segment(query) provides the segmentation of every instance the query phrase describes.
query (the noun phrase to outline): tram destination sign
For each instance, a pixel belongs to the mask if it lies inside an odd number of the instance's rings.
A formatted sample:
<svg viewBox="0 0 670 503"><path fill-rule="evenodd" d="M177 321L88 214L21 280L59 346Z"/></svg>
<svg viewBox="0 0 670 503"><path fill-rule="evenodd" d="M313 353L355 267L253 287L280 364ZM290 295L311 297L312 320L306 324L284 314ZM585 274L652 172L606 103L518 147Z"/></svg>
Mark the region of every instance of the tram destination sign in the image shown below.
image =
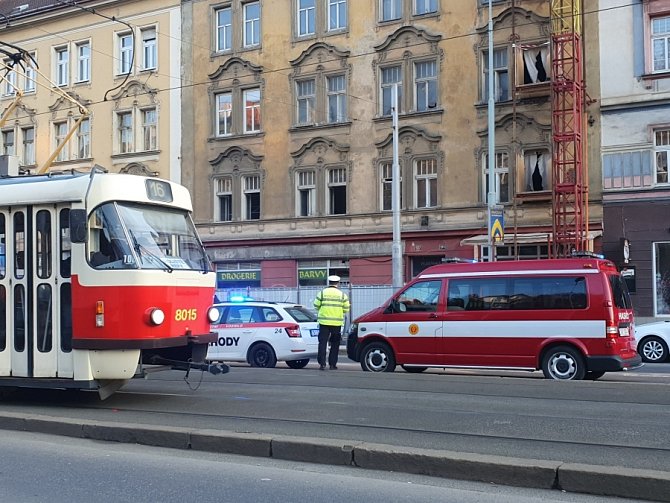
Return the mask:
<svg viewBox="0 0 670 503"><path fill-rule="evenodd" d="M173 201L173 197L170 184L168 182L161 180L150 179L146 181L146 190L147 196L150 200L164 202L168 202L168 203Z"/></svg>

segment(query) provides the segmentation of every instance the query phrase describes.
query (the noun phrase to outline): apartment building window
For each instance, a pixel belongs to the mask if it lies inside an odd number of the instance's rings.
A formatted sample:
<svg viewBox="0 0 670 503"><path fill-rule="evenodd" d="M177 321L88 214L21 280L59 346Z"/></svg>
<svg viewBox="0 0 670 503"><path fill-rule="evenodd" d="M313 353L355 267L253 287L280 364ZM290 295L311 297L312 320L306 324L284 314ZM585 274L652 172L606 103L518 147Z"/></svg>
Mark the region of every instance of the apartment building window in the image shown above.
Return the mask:
<svg viewBox="0 0 670 503"><path fill-rule="evenodd" d="M651 44L653 72L665 72L670 71L670 16L651 18Z"/></svg>
<svg viewBox="0 0 670 503"><path fill-rule="evenodd" d="M67 47L59 47L54 50L56 62L55 69L55 81L58 86L67 86L69 83L69 51Z"/></svg>
<svg viewBox="0 0 670 503"><path fill-rule="evenodd" d="M402 15L402 8L403 0L380 0L380 21L389 21L394 20L401 19Z"/></svg>
<svg viewBox="0 0 670 503"><path fill-rule="evenodd" d="M251 2L243 5L243 16L244 32L243 37L244 43L244 47L251 47L260 45L260 32L261 28L260 13L260 2Z"/></svg>
<svg viewBox="0 0 670 503"><path fill-rule="evenodd" d="M529 150L524 153L524 191L531 192L547 191L551 189L550 178L550 166L551 158L547 150Z"/></svg>
<svg viewBox="0 0 670 503"><path fill-rule="evenodd" d="M13 129L11 130L6 130L2 131L2 153L6 155L15 155L15 133Z"/></svg>
<svg viewBox="0 0 670 503"><path fill-rule="evenodd" d="M436 107L437 103L437 65L435 61L427 61L423 62L415 63L415 77L416 111L425 111Z"/></svg>
<svg viewBox="0 0 670 503"><path fill-rule="evenodd" d="M398 112L402 112L402 67L400 65L384 68L381 71L381 89L380 93L382 97L381 108L382 115L391 115L394 103L393 98L393 88L397 83L397 92Z"/></svg>
<svg viewBox="0 0 670 503"><path fill-rule="evenodd" d="M216 94L217 121L216 132L216 136L224 136L232 134L233 119L232 92L228 92L224 93Z"/></svg>
<svg viewBox="0 0 670 503"><path fill-rule="evenodd" d="M297 0L297 10L298 18L297 22L298 30L298 36L303 36L314 35L315 33L316 6L315 4L316 0Z"/></svg>
<svg viewBox="0 0 670 503"><path fill-rule="evenodd" d="M34 127L28 127L22 129L23 144L23 165L31 165L35 164L35 147L34 143L35 135L35 131Z"/></svg>
<svg viewBox="0 0 670 503"><path fill-rule="evenodd" d="M119 57L118 62L118 73L123 75L131 72L134 54L133 41L133 35L130 33L117 34L118 52Z"/></svg>
<svg viewBox="0 0 670 503"><path fill-rule="evenodd" d="M328 209L330 215L346 214L347 208L346 200L347 198L347 183L346 170L343 168L328 169L328 200L329 204Z"/></svg>
<svg viewBox="0 0 670 503"><path fill-rule="evenodd" d="M670 129L664 129L654 131L655 147L655 160L656 182L658 184L666 184L669 182L668 175L668 158L670 151Z"/></svg>
<svg viewBox="0 0 670 503"><path fill-rule="evenodd" d="M141 29L142 51L142 69L146 70L155 69L157 68L157 50L156 27L149 27Z"/></svg>
<svg viewBox="0 0 670 503"><path fill-rule="evenodd" d="M231 6L215 10L216 24L216 50L220 52L232 50L232 38L233 34L232 25L232 10Z"/></svg>
<svg viewBox="0 0 670 503"><path fill-rule="evenodd" d="M90 119L84 119L80 124L77 131L77 159L87 159L91 157L91 151L90 144L91 146L90 131Z"/></svg>
<svg viewBox="0 0 670 503"><path fill-rule="evenodd" d="M382 211L391 211L393 208L393 193L392 189L393 185L393 166L392 162L383 162L380 166L380 174L381 178L380 182L381 186L381 193L380 198ZM399 180L400 184L400 193L401 197L400 204L400 208L404 208L402 184L402 174ZM399 171L402 173L402 169Z"/></svg>
<svg viewBox="0 0 670 503"><path fill-rule="evenodd" d="M346 82L345 75L327 76L328 113L328 123L336 123L345 122L347 118Z"/></svg>
<svg viewBox="0 0 670 503"><path fill-rule="evenodd" d="M510 87L508 67L508 52L507 47L493 50L493 72L494 100L498 102L510 100ZM488 51L482 52L482 68L483 72L482 83L482 94L481 101L484 102L488 100L489 84Z"/></svg>
<svg viewBox="0 0 670 503"><path fill-rule="evenodd" d="M146 151L157 150L157 123L156 108L151 108L149 109L145 109L141 111L142 117L142 126L143 148Z"/></svg>
<svg viewBox="0 0 670 503"><path fill-rule="evenodd" d="M332 31L345 29L347 26L347 0L328 0L328 30Z"/></svg>
<svg viewBox="0 0 670 503"><path fill-rule="evenodd" d="M308 80L298 81L296 84L297 88L296 92L297 96L297 123L300 125L310 124L314 123L314 113L316 100L315 89L315 80L313 79Z"/></svg>
<svg viewBox="0 0 670 503"><path fill-rule="evenodd" d="M32 59L30 63L26 67L25 72L24 91L27 93L34 92L36 87L35 83L36 79L36 74L35 69L33 66L32 60L36 60L36 53L33 52L29 54Z"/></svg>
<svg viewBox="0 0 670 503"><path fill-rule="evenodd" d="M537 46L520 46L523 72L523 77L517 74L517 82L521 82L525 85L541 84L549 82L551 71L549 61L549 48L548 44L544 44Z"/></svg>
<svg viewBox="0 0 670 503"><path fill-rule="evenodd" d="M129 153L134 152L133 129L133 116L132 112L123 112L117 114L117 121L118 141L119 153Z"/></svg>
<svg viewBox="0 0 670 503"><path fill-rule="evenodd" d="M423 159L414 161L414 176L415 208L427 208L437 206L437 163L436 159Z"/></svg>
<svg viewBox="0 0 670 503"><path fill-rule="evenodd" d="M215 178L215 182L217 189L216 197L218 205L218 221L232 221L233 217L233 204L232 181L230 177Z"/></svg>
<svg viewBox="0 0 670 503"><path fill-rule="evenodd" d="M54 148L57 148L62 145L69 130L67 121L64 122L53 123L54 133ZM58 153L56 161L64 161L69 159L68 145L64 144Z"/></svg>
<svg viewBox="0 0 670 503"><path fill-rule="evenodd" d="M260 185L260 176L256 175L252 175L243 177L243 182L244 220L259 220L261 212Z"/></svg>
<svg viewBox="0 0 670 503"><path fill-rule="evenodd" d="M3 87L3 96L11 96L15 95L17 87L17 74L15 70L7 71L6 67L10 67L11 61L6 59L4 62L5 65L4 72L7 72L4 76L5 76L5 81Z"/></svg>
<svg viewBox="0 0 670 503"><path fill-rule="evenodd" d="M496 195L496 203L505 203L509 202L509 154L506 152L495 152L494 175ZM482 173L484 181L483 186L485 191L483 195L483 201L487 203L489 188L488 165L488 154L483 155L483 169Z"/></svg>
<svg viewBox="0 0 670 503"><path fill-rule="evenodd" d="M259 132L261 128L260 97L260 89L248 89L243 92L244 114L244 133L250 133Z"/></svg>
<svg viewBox="0 0 670 503"><path fill-rule="evenodd" d="M297 196L296 200L297 204L297 216L311 216L315 215L316 209L316 173L313 169L308 171L302 171L297 173Z"/></svg>
<svg viewBox="0 0 670 503"><path fill-rule="evenodd" d="M414 15L423 15L437 12L437 0L414 0Z"/></svg>
<svg viewBox="0 0 670 503"><path fill-rule="evenodd" d="M76 43L77 71L76 77L78 82L86 82L90 80L91 60L90 42L82 42L77 44Z"/></svg>

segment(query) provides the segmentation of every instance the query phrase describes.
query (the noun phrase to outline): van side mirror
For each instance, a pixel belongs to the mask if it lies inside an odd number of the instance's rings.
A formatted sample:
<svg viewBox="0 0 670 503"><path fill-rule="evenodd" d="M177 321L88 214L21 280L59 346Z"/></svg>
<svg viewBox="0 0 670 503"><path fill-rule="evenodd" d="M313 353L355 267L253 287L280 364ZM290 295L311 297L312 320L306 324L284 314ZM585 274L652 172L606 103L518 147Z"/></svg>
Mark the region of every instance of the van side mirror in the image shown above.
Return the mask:
<svg viewBox="0 0 670 503"><path fill-rule="evenodd" d="M82 209L73 209L69 211L70 225L70 239L72 243L85 243L87 237L86 214L86 210Z"/></svg>

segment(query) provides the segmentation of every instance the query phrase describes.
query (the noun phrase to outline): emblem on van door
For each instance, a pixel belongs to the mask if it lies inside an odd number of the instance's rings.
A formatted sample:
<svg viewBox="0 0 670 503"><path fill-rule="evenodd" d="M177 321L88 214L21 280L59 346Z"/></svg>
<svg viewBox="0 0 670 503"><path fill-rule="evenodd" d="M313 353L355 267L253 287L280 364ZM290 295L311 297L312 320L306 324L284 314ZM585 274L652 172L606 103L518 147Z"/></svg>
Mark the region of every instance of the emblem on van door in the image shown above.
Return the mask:
<svg viewBox="0 0 670 503"><path fill-rule="evenodd" d="M630 314L627 312L619 312L619 320L629 320L630 318Z"/></svg>
<svg viewBox="0 0 670 503"><path fill-rule="evenodd" d="M409 325L409 333L412 335L416 335L419 331L419 327L417 324L413 323Z"/></svg>

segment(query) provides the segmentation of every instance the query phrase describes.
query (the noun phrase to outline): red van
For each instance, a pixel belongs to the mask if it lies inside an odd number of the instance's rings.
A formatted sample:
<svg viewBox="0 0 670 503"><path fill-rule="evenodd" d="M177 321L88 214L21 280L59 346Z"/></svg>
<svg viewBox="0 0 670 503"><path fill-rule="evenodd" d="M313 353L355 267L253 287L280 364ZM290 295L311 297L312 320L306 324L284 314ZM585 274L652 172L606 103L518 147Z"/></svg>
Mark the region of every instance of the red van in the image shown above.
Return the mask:
<svg viewBox="0 0 670 503"><path fill-rule="evenodd" d="M348 358L359 362L364 371L392 372L398 363L408 372L421 372L431 367L529 370L542 370L546 378L565 380L596 379L609 371L629 370L641 366L641 358L636 351L632 305L626 285L613 263L607 260L588 257L561 259L489 262L445 263L428 268L380 307L354 320L347 342Z"/></svg>

